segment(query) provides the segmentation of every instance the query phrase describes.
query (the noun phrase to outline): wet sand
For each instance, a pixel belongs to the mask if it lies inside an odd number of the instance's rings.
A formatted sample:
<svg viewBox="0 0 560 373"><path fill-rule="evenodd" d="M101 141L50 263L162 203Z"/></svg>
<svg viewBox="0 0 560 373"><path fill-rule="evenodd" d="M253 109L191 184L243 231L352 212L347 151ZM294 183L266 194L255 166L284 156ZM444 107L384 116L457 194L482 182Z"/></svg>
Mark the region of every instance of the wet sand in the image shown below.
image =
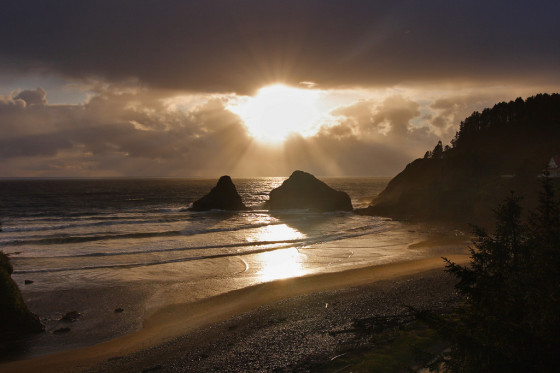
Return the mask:
<svg viewBox="0 0 560 373"><path fill-rule="evenodd" d="M337 301L336 291L349 291L353 294L344 303L365 297L371 287L377 295L385 293L391 304L405 304L405 293L388 291L394 284L404 281L404 277L413 275L411 284L421 284L422 274L435 269L441 274L444 262L438 257L389 264L282 280L256 285L192 303L167 306L155 312L145 320L142 329L115 339L89 347L66 351L32 359L1 364L0 371L4 372L95 371L140 371L146 369L177 371L187 371L206 370L199 361L215 362L214 369L238 371L249 370L260 370L239 362L231 364L231 369L223 365L228 363L211 360L208 353L201 353L195 358L185 358L191 352L196 355L198 350L214 340L220 345L229 346L231 351L240 346L235 338L227 342L219 342L220 333L216 333L217 324L253 312L256 319L249 318L244 324L249 331L263 329L254 321L262 319L271 305L281 306L282 302L296 302L289 307L304 314L309 314L309 303L318 296L329 296L333 305ZM443 292L433 290L446 282L436 277L429 281L430 286L412 286L407 293L422 304L434 304L433 295ZM355 317L380 303L372 301L371 306L363 305L355 309L341 309L337 314ZM257 344L251 354L264 356L266 361L274 361L273 357L283 353L264 350ZM467 255L448 256L455 262L464 263L469 259ZM276 363L276 367L288 369L289 359L284 353L284 365ZM448 295L454 293L448 283L443 293ZM337 308L326 306L326 302L320 306L330 311ZM277 340L274 332L270 340ZM190 365L186 364L186 360L195 362ZM289 346L282 344L281 350ZM169 362L164 367L163 361ZM265 357L270 354L271 360ZM228 355L223 353L217 357Z"/></svg>

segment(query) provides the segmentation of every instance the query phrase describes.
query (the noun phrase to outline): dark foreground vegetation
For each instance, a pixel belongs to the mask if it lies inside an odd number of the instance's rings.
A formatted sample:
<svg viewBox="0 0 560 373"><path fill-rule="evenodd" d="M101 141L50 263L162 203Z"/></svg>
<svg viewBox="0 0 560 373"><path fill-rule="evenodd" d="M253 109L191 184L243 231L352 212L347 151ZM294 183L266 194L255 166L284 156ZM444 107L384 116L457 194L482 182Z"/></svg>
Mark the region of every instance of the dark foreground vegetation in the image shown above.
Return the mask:
<svg viewBox="0 0 560 373"><path fill-rule="evenodd" d="M475 228L474 246L471 250L471 266L459 266L447 260L447 270L458 278L457 290L466 297L465 305L457 312L446 316L437 316L432 313L424 313L424 318L441 333L444 338L451 342L452 349L449 353L440 355L434 362L433 367L445 367L445 371L460 372L541 372L558 371L560 361L560 205L554 194L554 189L549 179L545 177L537 209L530 213L526 223L522 222L521 215L520 198L513 194L495 209L496 221L495 233L491 235L481 228Z"/></svg>
<svg viewBox="0 0 560 373"><path fill-rule="evenodd" d="M560 154L560 94L540 94L525 100L519 98L508 103L502 102L489 109L474 113L463 121L450 146L443 146L440 141L432 151L426 152L424 158L413 161L389 183L386 189L374 200L369 208L360 212L366 214L417 219L450 220L466 223L474 221L492 222L492 215L488 213L498 200L512 190L516 190L519 194L528 196L524 202L528 206L534 206L538 203L532 196L536 195L539 185L537 176L541 174L551 158Z"/></svg>

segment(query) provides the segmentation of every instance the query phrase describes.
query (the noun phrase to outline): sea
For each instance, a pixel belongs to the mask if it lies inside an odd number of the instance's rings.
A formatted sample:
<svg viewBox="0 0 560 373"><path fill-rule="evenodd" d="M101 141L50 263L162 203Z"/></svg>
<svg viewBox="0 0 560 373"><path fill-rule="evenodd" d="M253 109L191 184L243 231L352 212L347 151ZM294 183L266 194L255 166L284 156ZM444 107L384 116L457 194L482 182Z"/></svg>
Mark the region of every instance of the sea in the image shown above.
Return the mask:
<svg viewBox="0 0 560 373"><path fill-rule="evenodd" d="M166 304L194 301L228 291L268 281L413 259L427 255L420 250L410 250L410 244L422 240L428 232L421 226L377 216L362 216L347 212L320 213L303 210L269 211L263 206L271 190L281 185L286 178L278 177L233 179L242 200L253 210L240 212L211 211L194 213L188 207L215 186L217 179L38 179L0 180L0 249L9 255L14 268L13 277L33 311L40 315L51 333L60 325L56 320L67 311L85 309L91 314L98 312L91 304L100 293L114 302L104 308L117 307L119 298L137 313L129 322L116 327L99 322L95 332L86 327L81 331L92 338L75 338L62 346L67 348L101 341L140 327L142 318ZM320 178L331 187L348 193L355 208L366 207L387 185L389 178ZM143 296L133 301L124 301L137 293L141 288ZM121 295L111 298L109 289L118 289ZM40 343L50 345L60 343L52 339ZM53 350L39 349L39 353Z"/></svg>

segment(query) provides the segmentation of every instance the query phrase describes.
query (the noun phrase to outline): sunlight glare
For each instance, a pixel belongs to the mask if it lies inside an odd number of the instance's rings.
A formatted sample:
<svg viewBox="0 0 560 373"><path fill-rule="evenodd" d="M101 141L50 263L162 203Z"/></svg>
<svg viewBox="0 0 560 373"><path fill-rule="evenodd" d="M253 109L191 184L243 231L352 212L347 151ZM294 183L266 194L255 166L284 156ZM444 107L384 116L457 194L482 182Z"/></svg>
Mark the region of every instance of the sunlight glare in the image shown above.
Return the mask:
<svg viewBox="0 0 560 373"><path fill-rule="evenodd" d="M230 105L228 109L241 117L253 137L262 142L276 144L283 142L292 134L298 134L302 136L311 136L318 131L319 106L320 90L295 88L280 84L276 84L261 88L255 96L247 99L246 101Z"/></svg>
<svg viewBox="0 0 560 373"><path fill-rule="evenodd" d="M300 253L295 247L280 249L261 253L257 255L258 269L257 275L264 281L269 281L303 275L302 261L305 259L305 255ZM305 238L306 235L293 228L285 224L278 224L274 225L269 225L259 228L255 234L247 239L251 242L258 242L279 243L283 241L299 240Z"/></svg>
<svg viewBox="0 0 560 373"><path fill-rule="evenodd" d="M306 236L297 230L290 227L285 224L276 224L274 225L269 225L259 228L258 231L248 237L247 240L251 242L272 242L270 243L281 241L296 240L304 238Z"/></svg>
<svg viewBox="0 0 560 373"><path fill-rule="evenodd" d="M281 249L263 253L259 255L262 265L262 267L258 274L263 281L270 281L299 276L305 274L302 266L302 262L306 255L300 253L297 249L292 247L293 248Z"/></svg>

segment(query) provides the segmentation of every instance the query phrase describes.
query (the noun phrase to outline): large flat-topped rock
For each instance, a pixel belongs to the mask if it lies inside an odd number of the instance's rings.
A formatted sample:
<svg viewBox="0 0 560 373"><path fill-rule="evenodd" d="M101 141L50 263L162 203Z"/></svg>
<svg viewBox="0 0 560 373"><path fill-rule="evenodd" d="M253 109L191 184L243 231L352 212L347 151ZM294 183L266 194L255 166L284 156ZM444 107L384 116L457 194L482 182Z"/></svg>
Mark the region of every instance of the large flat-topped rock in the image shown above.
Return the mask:
<svg viewBox="0 0 560 373"><path fill-rule="evenodd" d="M350 198L345 192L335 190L316 178L310 174L299 170L293 172L291 176L279 187L271 191L269 195L269 200L266 204L266 207L271 210L286 209L309 209L315 211L350 211L353 209Z"/></svg>

